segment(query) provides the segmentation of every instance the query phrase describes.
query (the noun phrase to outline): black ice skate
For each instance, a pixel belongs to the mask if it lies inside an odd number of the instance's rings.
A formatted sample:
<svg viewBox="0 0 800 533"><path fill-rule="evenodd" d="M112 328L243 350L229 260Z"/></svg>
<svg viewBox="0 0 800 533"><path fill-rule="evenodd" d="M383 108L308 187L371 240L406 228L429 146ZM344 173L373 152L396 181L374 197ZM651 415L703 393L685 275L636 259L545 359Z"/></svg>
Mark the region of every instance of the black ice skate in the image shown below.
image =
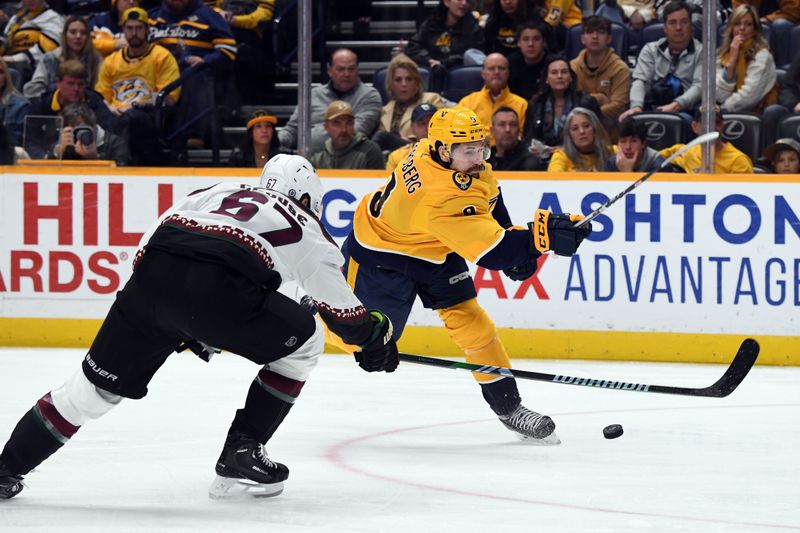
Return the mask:
<svg viewBox="0 0 800 533"><path fill-rule="evenodd" d="M555 424L549 416L543 415L528 409L520 404L516 409L507 415L503 415L499 416L500 421L522 441L535 444L555 445L560 444L560 440L554 432L555 428Z"/></svg>
<svg viewBox="0 0 800 533"><path fill-rule="evenodd" d="M263 446L255 439L240 432L233 432L227 436L225 445L216 465L217 476L209 489L209 497L216 499L246 496L253 497L269 497L279 495L283 490L283 481L288 478L289 470L285 465L271 461L267 456Z"/></svg>
<svg viewBox="0 0 800 533"><path fill-rule="evenodd" d="M23 478L22 476L12 474L7 468L4 463L0 461L0 499L9 499L15 496L21 492L23 488L22 482Z"/></svg>

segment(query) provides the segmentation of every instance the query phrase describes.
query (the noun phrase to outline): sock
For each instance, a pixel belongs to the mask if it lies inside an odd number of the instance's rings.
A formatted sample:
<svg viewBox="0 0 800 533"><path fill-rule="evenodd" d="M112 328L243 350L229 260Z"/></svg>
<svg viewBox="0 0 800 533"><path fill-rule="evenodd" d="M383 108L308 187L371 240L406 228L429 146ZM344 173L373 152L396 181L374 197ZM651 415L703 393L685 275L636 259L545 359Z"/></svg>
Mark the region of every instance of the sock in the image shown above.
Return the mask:
<svg viewBox="0 0 800 533"><path fill-rule="evenodd" d="M295 380L276 373L264 366L250 386L244 408L238 410L231 427L231 431L240 431L257 438L263 445L269 440L287 415L299 394L305 382Z"/></svg>

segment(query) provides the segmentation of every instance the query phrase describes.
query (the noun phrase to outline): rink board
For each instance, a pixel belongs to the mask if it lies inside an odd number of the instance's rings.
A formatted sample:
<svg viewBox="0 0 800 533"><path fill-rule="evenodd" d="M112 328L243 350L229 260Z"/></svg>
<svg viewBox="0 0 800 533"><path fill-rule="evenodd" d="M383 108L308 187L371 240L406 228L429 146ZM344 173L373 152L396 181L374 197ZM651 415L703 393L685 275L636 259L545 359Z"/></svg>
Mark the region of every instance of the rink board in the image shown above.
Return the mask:
<svg viewBox="0 0 800 533"><path fill-rule="evenodd" d="M717 176L657 175L595 220L593 235L574 258L545 255L536 276L521 284L484 268L470 266L481 303L496 323L510 354L515 357L586 358L708 362L728 361L743 337L750 336L762 341L762 363L800 365L800 176ZM85 346L90 343L117 290L125 283L140 236L175 199L223 179L253 181L259 172L245 169L144 169L5 167L0 186L0 345L55 346ZM514 222L524 223L538 206L558 211L587 212L620 191L639 176L631 174L592 174L500 173L504 199ZM350 231L353 211L360 198L384 182L387 173L371 171L322 171L326 188L324 224L339 243ZM447 336L435 312L415 306L401 344L408 351L437 355L461 355Z"/></svg>

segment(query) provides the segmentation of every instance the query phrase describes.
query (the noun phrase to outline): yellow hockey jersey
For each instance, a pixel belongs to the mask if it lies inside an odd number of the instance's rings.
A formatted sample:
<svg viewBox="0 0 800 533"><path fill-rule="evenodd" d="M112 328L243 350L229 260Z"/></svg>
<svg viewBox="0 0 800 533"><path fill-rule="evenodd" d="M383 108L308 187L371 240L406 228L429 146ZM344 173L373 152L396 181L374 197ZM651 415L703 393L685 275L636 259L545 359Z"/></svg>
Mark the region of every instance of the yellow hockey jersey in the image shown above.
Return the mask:
<svg viewBox="0 0 800 533"><path fill-rule="evenodd" d="M441 264L449 253L454 252L470 262L476 262L495 247L503 238L505 231L491 215L499 196L498 184L489 165L475 177L444 168L431 159L429 140L423 139L416 144L409 154L395 169L385 186L363 198L357 207L354 218L354 235L360 245L368 249L399 254Z"/></svg>
<svg viewBox="0 0 800 533"><path fill-rule="evenodd" d="M151 44L148 51L142 56L131 58L128 54L128 48L121 49L108 56L103 62L95 89L100 93L107 102L116 107L121 107L135 103L144 105L153 103L156 94L170 83L178 78L180 74L178 65L173 55L165 48L159 45ZM177 101L180 95L180 88L169 94Z"/></svg>

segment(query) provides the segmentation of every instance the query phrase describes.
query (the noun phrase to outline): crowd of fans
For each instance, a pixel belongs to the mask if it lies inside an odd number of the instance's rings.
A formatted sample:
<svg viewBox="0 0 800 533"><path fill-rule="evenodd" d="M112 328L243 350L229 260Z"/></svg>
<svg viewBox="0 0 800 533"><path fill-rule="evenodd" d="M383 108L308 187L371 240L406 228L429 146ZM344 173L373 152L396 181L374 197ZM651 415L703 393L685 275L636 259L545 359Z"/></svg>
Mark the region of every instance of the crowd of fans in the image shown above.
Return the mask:
<svg viewBox="0 0 800 533"><path fill-rule="evenodd" d="M699 132L703 44L696 38L703 2L695 0L620 0L595 3L595 12L589 16L576 0L440 0L439 5L387 64L384 88L362 82L357 53L344 47L331 52L327 67L328 82L311 88L311 160L321 168L392 168L426 132L427 121L438 108L460 105L473 109L487 128L492 147L491 163L501 170L600 171L644 171L657 168L682 145L664 146L660 152L648 146L647 130L637 116L643 112L679 116L687 134ZM270 49L263 35L275 9L275 0L228 2L221 0L113 0L110 10L87 17L69 13L69 3L49 6L45 0L23 0L8 12L0 11L3 39L0 48L0 155L6 165L19 158L110 159L121 165L161 165L164 138L174 150L203 148L208 142L209 114L215 96L234 94L231 105L264 103L273 80ZM770 27L800 23L800 2L789 0L722 0L717 17L722 29L717 50L716 77L719 131L727 113L753 112L774 128L784 116L800 112L800 51L788 65L777 65L766 35ZM284 125L264 107L249 117L242 143L226 163L238 166L260 166L273 154L297 149L297 109ZM722 139L716 145L717 172L751 172L756 168L774 172L798 171L800 143L783 137L760 153L746 154ZM482 86L453 102L443 96L448 75L464 65L479 65ZM26 134L26 117L52 117L61 132L51 147ZM663 37L641 42L630 55L615 45L620 30L633 42L652 24L663 24ZM674 171L699 172L700 150L687 152L670 167ZM368 33L368 1L353 28Z"/></svg>

